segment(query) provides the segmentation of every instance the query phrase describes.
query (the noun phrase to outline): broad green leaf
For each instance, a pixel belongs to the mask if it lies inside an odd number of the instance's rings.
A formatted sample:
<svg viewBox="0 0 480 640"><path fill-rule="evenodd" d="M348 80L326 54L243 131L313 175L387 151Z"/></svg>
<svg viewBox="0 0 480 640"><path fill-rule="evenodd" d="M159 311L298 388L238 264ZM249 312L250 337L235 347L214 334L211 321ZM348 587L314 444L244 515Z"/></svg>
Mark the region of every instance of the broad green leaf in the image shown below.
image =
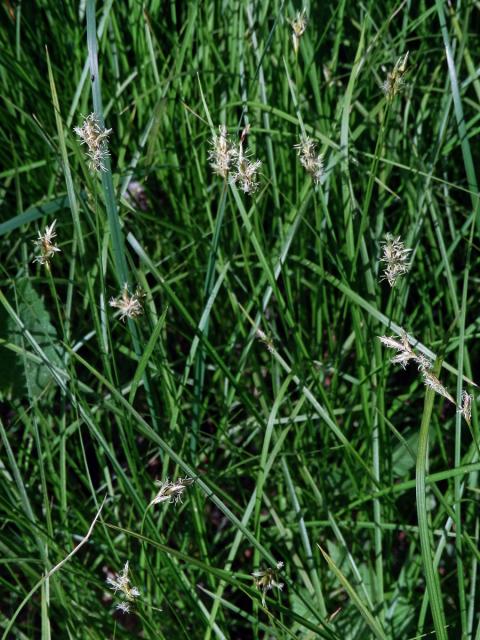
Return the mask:
<svg viewBox="0 0 480 640"><path fill-rule="evenodd" d="M51 364L61 365L61 359L56 330L52 324L43 300L34 288L29 279L26 278L16 283L18 314L27 330L34 336L48 358ZM0 347L0 390L4 393L12 393L17 396L28 396L30 392L35 399L43 391L51 379L51 375L46 364L37 362L29 358L23 358L5 347ZM7 314L0 314L0 338L19 347L23 346L23 339L21 331ZM10 300L13 307L16 301Z"/></svg>
<svg viewBox="0 0 480 640"><path fill-rule="evenodd" d="M416 456L418 448L418 430L407 437L394 448L392 459L392 472L395 477L404 477L415 465Z"/></svg>

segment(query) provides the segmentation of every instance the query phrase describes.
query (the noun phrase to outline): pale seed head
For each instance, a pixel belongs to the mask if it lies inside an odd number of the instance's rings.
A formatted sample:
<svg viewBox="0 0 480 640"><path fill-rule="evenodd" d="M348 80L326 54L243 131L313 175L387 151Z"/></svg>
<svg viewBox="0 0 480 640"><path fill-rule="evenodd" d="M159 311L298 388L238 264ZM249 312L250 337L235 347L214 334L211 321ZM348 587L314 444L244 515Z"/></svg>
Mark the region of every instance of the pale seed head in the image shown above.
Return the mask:
<svg viewBox="0 0 480 640"><path fill-rule="evenodd" d="M259 159L251 163L245 155L237 162L237 171L233 177L233 180L244 193L248 194L252 194L257 191L259 184L258 180L256 179L256 175L262 163Z"/></svg>
<svg viewBox="0 0 480 640"><path fill-rule="evenodd" d="M237 150L227 135L227 130L225 125L219 125L219 134L214 134L211 143L211 148L209 154L209 161L214 173L225 179L226 179L238 154Z"/></svg>
<svg viewBox="0 0 480 640"><path fill-rule="evenodd" d="M461 398L462 404L460 411L469 425L471 421L471 409L473 398L473 396L469 394L463 389Z"/></svg>
<svg viewBox="0 0 480 640"><path fill-rule="evenodd" d="M423 374L423 378L425 386L434 390L438 394L444 397L454 404L456 403L453 398L444 386L437 377L430 372L424 370Z"/></svg>
<svg viewBox="0 0 480 640"><path fill-rule="evenodd" d="M129 562L127 561L120 573L113 577L107 578L107 583L111 589L113 589L114 593L120 592L125 597L128 602L132 602L141 595L140 590L136 587L130 587L129 568ZM117 604L117 608L120 608Z"/></svg>
<svg viewBox="0 0 480 640"><path fill-rule="evenodd" d="M54 239L56 235L55 227L56 223L55 219L50 226L46 226L45 230L42 235L39 231L38 238L34 242L41 252L34 258L33 262L37 262L49 268L50 266L50 260L56 253L62 250L55 244Z"/></svg>
<svg viewBox="0 0 480 640"><path fill-rule="evenodd" d="M156 481L156 485L160 487L157 494L151 502L149 506L162 503L175 504L182 501L183 494L187 487L194 483L194 479L187 477L183 478L179 478L171 483L168 479L164 481Z"/></svg>
<svg viewBox="0 0 480 640"><path fill-rule="evenodd" d="M397 94L401 91L405 83L404 78L407 68L407 64L409 53L408 51L406 54L398 59L392 71L387 74L387 77L382 86L382 88L388 101L392 101Z"/></svg>
<svg viewBox="0 0 480 640"><path fill-rule="evenodd" d="M137 289L134 294L130 295L127 282L125 283L121 293L117 298L110 298L109 305L120 310L120 319L124 322L126 318L135 319L143 313L143 309L141 299L145 296L142 290L138 288Z"/></svg>
<svg viewBox="0 0 480 640"><path fill-rule="evenodd" d="M267 336L265 332L261 329L257 328L256 332L256 336L267 348L267 349L270 353L274 353L275 350L272 339Z"/></svg>
<svg viewBox="0 0 480 640"><path fill-rule="evenodd" d="M431 369L432 363L423 354L419 354L414 350L409 341L407 333L403 331L401 331L400 339L388 336L380 336L379 339L388 348L394 349L398 352L391 360L391 364L400 364L404 369L410 361L416 362L420 371L425 372Z"/></svg>
<svg viewBox="0 0 480 640"><path fill-rule="evenodd" d="M387 280L391 288L395 285L399 277L407 273L410 268L410 264L408 260L411 249L406 249L404 243L401 241L400 236L396 237L387 232L385 239L382 243L383 250L383 254L380 261L386 263L381 280Z"/></svg>
<svg viewBox="0 0 480 640"><path fill-rule="evenodd" d="M416 362L421 373L425 385L455 404L455 401L441 382L435 375L431 373L432 363L427 357L422 354L418 354L412 347L410 343L406 332L402 331L400 340L387 336L383 336L379 337L382 344L397 351L397 355L392 358L391 362L395 364L400 364L404 369L410 361Z"/></svg>
<svg viewBox="0 0 480 640"><path fill-rule="evenodd" d="M300 162L308 174L310 174L315 184L319 184L324 171L323 156L316 153L316 145L314 141L307 136L302 136L300 142L293 147L298 150L297 152Z"/></svg>
<svg viewBox="0 0 480 640"><path fill-rule="evenodd" d="M306 9L304 8L301 12L297 12L296 17L292 22L291 20L293 47L296 56L298 54L299 44L301 38L305 32L307 26Z"/></svg>
<svg viewBox="0 0 480 640"><path fill-rule="evenodd" d="M278 581L278 571L284 567L284 563L280 561L277 564L275 569L268 568L264 570L259 570L251 573L256 587L262 594L262 605L266 608L266 594L270 589L276 588L280 591L283 591L284 584Z"/></svg>
<svg viewBox="0 0 480 640"><path fill-rule="evenodd" d="M107 146L107 138L113 129L106 129L100 125L99 119L96 113L92 113L85 118L81 127L75 127L74 131L81 140L81 144L86 144L88 148L87 154L89 158L89 167L91 171L106 171L104 161L109 154Z"/></svg>
<svg viewBox="0 0 480 640"><path fill-rule="evenodd" d="M216 174L225 179L231 175L231 182L237 185L240 190L247 194L252 194L258 189L259 183L256 177L259 169L262 163L258 160L251 162L248 158L249 154L244 152L243 146L247 138L251 126L247 124L241 134L239 144L235 145L228 137L226 128L223 124L219 126L219 133L214 135L211 141L211 148L209 154L210 165Z"/></svg>

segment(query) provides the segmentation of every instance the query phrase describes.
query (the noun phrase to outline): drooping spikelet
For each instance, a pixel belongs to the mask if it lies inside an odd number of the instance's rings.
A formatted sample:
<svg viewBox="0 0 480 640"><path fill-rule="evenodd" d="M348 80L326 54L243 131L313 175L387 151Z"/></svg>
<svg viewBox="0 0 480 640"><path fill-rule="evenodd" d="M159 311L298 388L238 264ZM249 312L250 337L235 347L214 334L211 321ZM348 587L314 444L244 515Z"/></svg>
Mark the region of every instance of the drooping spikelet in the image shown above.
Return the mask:
<svg viewBox="0 0 480 640"><path fill-rule="evenodd" d="M280 591L284 588L284 584L278 581L278 571L282 569L285 564L281 561L276 564L276 569L268 568L264 570L255 571L251 574L254 580L256 588L262 592L262 605L266 608L266 593L275 587Z"/></svg>
<svg viewBox="0 0 480 640"><path fill-rule="evenodd" d="M171 483L168 479L165 481L156 481L156 483L159 488L157 494L150 503L150 506L166 502L170 504L175 504L182 501L182 496L187 487L193 484L195 479L186 477L184 478L179 478Z"/></svg>
<svg viewBox="0 0 480 640"><path fill-rule="evenodd" d="M473 398L473 396L469 394L463 389L461 398L462 404L461 408L459 408L460 413L462 414L469 425L470 425L471 421L471 409Z"/></svg>
<svg viewBox="0 0 480 640"><path fill-rule="evenodd" d="M425 386L434 390L435 392L444 397L454 404L456 404L453 398L444 386L437 377L430 372L425 372L423 378Z"/></svg>
<svg viewBox="0 0 480 640"><path fill-rule="evenodd" d="M453 398L439 379L431 372L432 366L432 362L422 354L418 354L411 345L407 333L402 330L400 340L394 337L386 336L379 337L382 344L397 351L397 355L392 358L391 362L395 364L400 364L404 369L411 360L416 363L421 374L425 385L444 397L454 404L456 404Z"/></svg>

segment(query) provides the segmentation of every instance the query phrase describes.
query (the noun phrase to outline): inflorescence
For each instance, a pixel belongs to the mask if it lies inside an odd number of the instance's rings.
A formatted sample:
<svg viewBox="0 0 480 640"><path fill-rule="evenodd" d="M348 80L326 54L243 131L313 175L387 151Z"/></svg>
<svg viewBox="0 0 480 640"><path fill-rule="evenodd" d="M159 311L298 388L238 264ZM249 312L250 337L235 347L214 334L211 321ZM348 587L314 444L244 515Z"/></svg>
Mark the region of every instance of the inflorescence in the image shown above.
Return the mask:
<svg viewBox="0 0 480 640"><path fill-rule="evenodd" d="M404 369L409 362L413 362L417 365L422 377L425 386L432 389L438 394L446 398L448 401L457 406L454 399L440 380L433 374L431 370L433 366L432 362L425 356L416 352L412 346L410 339L405 331L401 331L400 338L388 336L379 336L380 341L387 347L396 350L397 354L390 360L394 364L400 364ZM470 425L471 413L472 396L463 390L461 400L461 407L456 407Z"/></svg>
<svg viewBox="0 0 480 640"><path fill-rule="evenodd" d="M125 283L121 293L117 298L110 298L109 305L120 310L120 319L124 322L126 318L135 319L143 313L143 308L141 300L144 296L143 291L139 288L137 288L134 294L130 295L128 285L129 284Z"/></svg>
<svg viewBox="0 0 480 640"><path fill-rule="evenodd" d="M121 572L114 577L108 577L106 581L109 586L113 590L115 594L120 593L120 596L124 599L116 605L116 609L121 611L123 613L131 613L131 606L141 594L138 588L130 585L129 570L129 563L127 560Z"/></svg>
<svg viewBox="0 0 480 640"><path fill-rule="evenodd" d="M89 167L91 171L106 171L104 161L109 154L107 143L107 138L113 129L106 129L102 126L96 113L92 113L85 118L81 127L75 127L74 132L78 135L81 140L81 144L86 144L88 148Z"/></svg>
<svg viewBox="0 0 480 640"><path fill-rule="evenodd" d="M295 55L297 55L301 38L305 32L307 26L306 9L304 8L301 12L297 12L295 20L291 21L293 46Z"/></svg>
<svg viewBox="0 0 480 640"><path fill-rule="evenodd" d="M408 51L406 54L398 59L392 71L387 73L387 77L383 84L382 88L388 101L392 102L394 98L401 90L405 83L404 77L406 72L409 53Z"/></svg>
<svg viewBox="0 0 480 640"><path fill-rule="evenodd" d="M242 132L239 144L235 145L228 136L225 125L219 125L219 133L214 135L211 141L211 148L209 154L210 165L215 174L225 179L230 178L232 183L237 185L245 194L252 194L256 192L259 186L257 178L257 174L262 164L260 160L250 161L248 152L244 151L244 143L249 131L249 126L247 125Z"/></svg>
<svg viewBox="0 0 480 640"><path fill-rule="evenodd" d="M323 161L323 155L316 153L316 145L314 141L306 135L302 135L300 142L293 147L298 150L297 151L300 162L308 174L310 174L315 185L320 183L324 168Z"/></svg>
<svg viewBox="0 0 480 640"><path fill-rule="evenodd" d="M37 262L50 268L50 260L56 253L62 250L55 244L54 239L56 235L55 227L56 223L55 219L50 226L46 226L43 236L39 231L38 238L33 242L40 249L40 253L34 258L33 262Z"/></svg>
<svg viewBox="0 0 480 640"><path fill-rule="evenodd" d="M399 277L407 273L411 266L408 260L411 249L407 249L399 236L395 238L392 234L387 233L385 239L382 243L383 251L381 262L385 263L382 280L386 279L391 287L395 285Z"/></svg>
<svg viewBox="0 0 480 640"><path fill-rule="evenodd" d="M171 483L168 479L164 481L156 481L156 485L160 487L154 499L150 502L150 506L166 502L169 504L175 504L182 501L182 496L186 488L194 483L194 479L187 477L183 478L179 478Z"/></svg>
<svg viewBox="0 0 480 640"><path fill-rule="evenodd" d="M257 589L261 591L262 595L262 605L266 608L266 596L267 592L275 587L280 591L283 591L284 584L278 581L278 571L282 569L285 564L281 561L276 564L276 569L268 568L264 570L260 570L256 571L251 574L254 580L254 583Z"/></svg>

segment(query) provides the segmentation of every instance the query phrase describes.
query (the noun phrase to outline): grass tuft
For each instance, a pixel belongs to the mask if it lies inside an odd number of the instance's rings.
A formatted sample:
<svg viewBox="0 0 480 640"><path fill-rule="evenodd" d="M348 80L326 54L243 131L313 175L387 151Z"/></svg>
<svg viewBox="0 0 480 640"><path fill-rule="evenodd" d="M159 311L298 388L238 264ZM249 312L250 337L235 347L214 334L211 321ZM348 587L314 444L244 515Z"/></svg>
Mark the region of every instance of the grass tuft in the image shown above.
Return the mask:
<svg viewBox="0 0 480 640"><path fill-rule="evenodd" d="M478 574L480 445L478 416L479 268L478 112L480 107L478 8L475 3L348 2L295 4L241 0L61 3L41 0L35 3L3 2L1 27L0 314L0 638L184 638L201 640L247 638L351 640L433 637L480 640Z"/></svg>

